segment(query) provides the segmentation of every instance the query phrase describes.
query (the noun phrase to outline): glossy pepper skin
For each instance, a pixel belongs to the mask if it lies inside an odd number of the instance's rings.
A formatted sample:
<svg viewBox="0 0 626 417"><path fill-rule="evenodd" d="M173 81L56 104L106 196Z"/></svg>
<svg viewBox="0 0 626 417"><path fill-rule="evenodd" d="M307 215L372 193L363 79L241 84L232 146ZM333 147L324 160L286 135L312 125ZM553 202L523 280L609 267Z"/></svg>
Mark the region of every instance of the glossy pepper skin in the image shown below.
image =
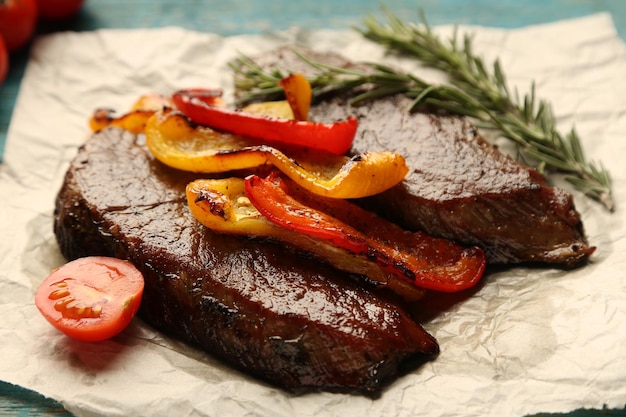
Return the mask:
<svg viewBox="0 0 626 417"><path fill-rule="evenodd" d="M417 232L408 232L393 224L353 204L343 200L331 200L314 197L283 180L277 174L266 178L248 176L245 181L246 195L254 206L268 219L284 228L310 236L331 242L335 246L373 261L384 270L398 278L419 287L444 292L458 292L472 287L480 280L486 266L486 261L483 251L477 247L464 248L444 239L436 238Z"/></svg>
<svg viewBox="0 0 626 417"><path fill-rule="evenodd" d="M307 120L312 99L312 88L307 78L303 74L295 73L296 74L291 74L280 80L278 84L283 88L286 98L293 112L294 118L297 120Z"/></svg>
<svg viewBox="0 0 626 417"><path fill-rule="evenodd" d="M265 116L208 104L204 98L211 95L198 89L180 90L173 94L172 99L176 106L180 110L196 123L219 130L263 140L268 142L308 148L340 155L347 153L351 147L358 128L358 120L350 115L347 119L331 123L316 123L308 121L269 117Z"/></svg>
<svg viewBox="0 0 626 417"><path fill-rule="evenodd" d="M334 198L357 198L376 194L390 188L400 182L409 171L401 155L389 152L368 152L351 158L318 152L301 152L290 150L289 157L279 149L261 144L254 140L201 126L195 125L181 112L169 108L156 113L147 121L145 130L147 147L156 158L167 165L182 170L205 173L223 173L236 170L252 169L271 164L304 188L316 194Z"/></svg>
<svg viewBox="0 0 626 417"><path fill-rule="evenodd" d="M146 94L139 97L133 105L130 111L120 116L115 116L113 109L102 108L96 109L89 120L89 124L92 131L97 132L107 127L119 127L136 134L143 133L147 121L155 112L160 110L165 107L172 107L173 104L169 98L158 94Z"/></svg>
<svg viewBox="0 0 626 417"><path fill-rule="evenodd" d="M275 240L329 263L338 269L364 276L368 283L391 289L407 299L419 299L426 289L451 292L464 290L476 284L482 275L485 265L484 255L479 248L464 248L442 239L436 239L421 233L408 232L344 200L330 199L312 195L277 174L272 174L267 179L252 175L245 179L231 178L216 180L197 180L187 186L187 197L190 210L201 223L215 231Z"/></svg>
<svg viewBox="0 0 626 417"><path fill-rule="evenodd" d="M216 232L243 236L260 239L269 239L289 246L297 251L327 263L340 270L352 273L365 278L366 285L387 288L408 300L419 300L425 293L424 289L391 277L375 263L365 257L358 256L327 241L296 231L282 227L263 216L252 204L245 194L245 182L243 178L232 177L221 179L200 179L188 184L186 190L188 205L192 214L203 225Z"/></svg>

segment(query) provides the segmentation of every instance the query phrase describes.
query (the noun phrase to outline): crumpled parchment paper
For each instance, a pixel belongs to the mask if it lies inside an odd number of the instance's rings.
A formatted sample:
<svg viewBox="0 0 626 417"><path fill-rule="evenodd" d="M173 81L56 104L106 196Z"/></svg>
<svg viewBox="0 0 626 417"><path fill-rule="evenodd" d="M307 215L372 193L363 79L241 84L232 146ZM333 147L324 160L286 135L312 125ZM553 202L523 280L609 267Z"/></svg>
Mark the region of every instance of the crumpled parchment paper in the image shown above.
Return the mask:
<svg viewBox="0 0 626 417"><path fill-rule="evenodd" d="M340 416L517 416L537 412L564 412L583 407L623 407L626 402L626 230L623 211L626 206L626 49L606 13L580 19L514 30L460 27L475 34L475 49L489 62L499 56L511 84L525 94L534 78L539 96L552 100L561 130L569 130L575 122L588 158L602 161L612 173L617 211L613 214L574 192L590 241L599 248L588 266L568 272L552 269L512 268L485 276L485 285L473 296L442 308L424 326L439 340L443 353L434 361L397 380L378 399L326 393L294 396L226 368L209 356L163 336L136 320L122 335L102 344L84 344L59 335L38 313L33 301L34 291L51 269L63 263L51 230L53 202L68 163L89 133L86 121L95 107L109 107L124 112L141 93L152 92L169 93L175 89L197 86L220 86L232 93L231 74L225 64L240 53L255 55L284 44L298 43L320 50L334 50L353 60L380 60L384 51L351 31L308 31L296 28L285 32L264 35L227 37L170 28L147 30L105 30L86 33L60 33L41 38L34 45L8 135L4 165L0 166L0 236L0 378L57 399L75 415L218 416L232 415L303 416L329 415ZM386 63L417 71L425 79L443 80L440 74L407 60L387 59ZM444 36L452 34L452 27L435 28Z"/></svg>

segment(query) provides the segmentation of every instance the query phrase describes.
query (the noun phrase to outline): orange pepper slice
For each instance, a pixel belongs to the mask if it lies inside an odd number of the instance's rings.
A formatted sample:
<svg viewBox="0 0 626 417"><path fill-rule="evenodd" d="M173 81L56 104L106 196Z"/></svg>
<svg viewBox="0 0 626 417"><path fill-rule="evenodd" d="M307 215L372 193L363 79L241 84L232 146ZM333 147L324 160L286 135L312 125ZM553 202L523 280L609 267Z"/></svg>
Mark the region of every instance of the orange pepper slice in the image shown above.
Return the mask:
<svg viewBox="0 0 626 417"><path fill-rule="evenodd" d="M147 94L140 97L131 107L131 111L120 116L115 116L113 110L101 108L94 111L89 121L89 125L92 131L96 132L110 126L122 128L135 134L143 133L147 121L155 112L165 107L170 107L174 105L169 99L161 95L155 94Z"/></svg>
<svg viewBox="0 0 626 417"><path fill-rule="evenodd" d="M310 108L312 97L312 88L307 78L302 73L294 73L280 80L279 84L284 90L287 101L290 105L296 120L307 121Z"/></svg>

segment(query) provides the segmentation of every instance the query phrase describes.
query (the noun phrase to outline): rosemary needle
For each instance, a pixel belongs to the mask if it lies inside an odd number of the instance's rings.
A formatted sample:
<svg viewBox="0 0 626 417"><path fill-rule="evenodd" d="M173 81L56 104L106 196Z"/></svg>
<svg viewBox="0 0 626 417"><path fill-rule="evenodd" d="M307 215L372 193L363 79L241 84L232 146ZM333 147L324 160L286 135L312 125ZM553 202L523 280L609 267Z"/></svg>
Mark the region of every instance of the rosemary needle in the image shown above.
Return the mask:
<svg viewBox="0 0 626 417"><path fill-rule="evenodd" d="M357 28L364 37L382 45L390 51L416 58L425 65L444 71L449 76L450 84L432 85L417 77L380 64L368 63L353 68L337 67L299 56L318 72L309 78L315 96L320 93L354 91L364 86L370 87L353 97L352 103L402 93L413 99L412 111L423 105L475 118L487 126L498 129L502 136L514 141L519 148L521 157L535 161L538 169L562 172L569 183L575 188L604 205L610 211L614 210L610 175L602 165L586 160L579 137L575 129L564 135L559 134L551 105L546 100L537 100L534 83L529 93L520 102L517 92L511 94L499 61L493 62L493 71L489 72L480 57L473 52L472 38L467 34L460 45L456 32L447 43L433 33L422 12L422 24L406 23L387 11L389 23L385 26L372 17L364 19L365 28ZM243 56L230 64L235 73L235 88L241 96L240 102L281 98L282 90L276 83L289 72L277 70L267 72L250 59Z"/></svg>
<svg viewBox="0 0 626 417"><path fill-rule="evenodd" d="M610 175L602 165L586 161L577 131L573 129L564 136L559 133L550 104L544 100L537 101L534 84L521 103L517 97L511 95L499 61L494 61L492 74L488 71L481 58L473 52L471 35L465 35L460 46L456 32L447 44L434 34L426 21L425 15L421 13L422 25L406 23L387 11L389 25L383 25L371 16L364 20L365 29L359 29L363 36L384 46L389 50L415 57L426 65L439 69L447 73L452 84L465 92L484 106L485 112L481 120L492 124L502 132L503 136L514 141L524 153L539 162L540 166L566 173L566 179L578 190L599 201L610 210L614 209Z"/></svg>

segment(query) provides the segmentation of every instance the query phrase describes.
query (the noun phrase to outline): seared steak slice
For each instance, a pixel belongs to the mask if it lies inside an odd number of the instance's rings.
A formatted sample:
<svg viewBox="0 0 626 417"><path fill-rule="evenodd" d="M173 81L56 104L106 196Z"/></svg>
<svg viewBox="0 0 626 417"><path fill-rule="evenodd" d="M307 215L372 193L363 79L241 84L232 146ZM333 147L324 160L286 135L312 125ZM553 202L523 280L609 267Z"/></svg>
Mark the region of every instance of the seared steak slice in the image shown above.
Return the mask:
<svg viewBox="0 0 626 417"><path fill-rule="evenodd" d="M143 138L112 128L95 135L79 151L69 169L56 201L54 230L63 254L69 259L90 255L107 255L131 260L145 275L145 292L139 314L144 320L158 329L202 348L236 368L282 387L375 392L393 378L406 363L416 364L437 354L437 342L395 304L359 286L343 274L306 258L288 254L278 245L213 233L194 219L186 205L184 186L198 176L169 168L154 160L142 144Z"/></svg>
<svg viewBox="0 0 626 417"><path fill-rule="evenodd" d="M405 180L393 189L364 202L370 209L410 230L422 230L434 236L446 238L469 245L477 245L483 248L490 263L508 264L525 263L546 263L569 267L577 265L586 260L594 250L588 245L579 215L574 206L571 195L560 189L550 187L540 173L513 160L485 141L467 118L419 113L409 115L410 100L401 95L350 106L346 103L350 96L338 97L327 94L319 97L320 101L311 109L310 118L317 121L330 121L344 118L351 113L358 116L360 125L353 149L354 153L384 150L398 152L406 158L410 171ZM277 68L284 72L313 73L312 69L293 53L293 48L285 47L258 57L255 61L264 68ZM335 54L322 54L311 51L303 51L309 58L339 66L355 65Z"/></svg>
<svg viewBox="0 0 626 417"><path fill-rule="evenodd" d="M358 114L360 126L353 150L358 153L368 150L390 150L400 153L406 158L410 171L402 183L388 191L368 200L366 205L391 220L410 230L422 230L432 235L483 248L490 263L549 263L572 267L587 259L594 249L589 247L584 234L581 219L574 206L571 195L560 189L548 186L544 176L504 155L482 138L475 127L465 118L450 116L439 116L423 113L410 114L406 111L411 101L402 95L368 103L350 109L342 99L335 99L321 104L315 109L316 117L326 119L343 118L347 113Z"/></svg>

